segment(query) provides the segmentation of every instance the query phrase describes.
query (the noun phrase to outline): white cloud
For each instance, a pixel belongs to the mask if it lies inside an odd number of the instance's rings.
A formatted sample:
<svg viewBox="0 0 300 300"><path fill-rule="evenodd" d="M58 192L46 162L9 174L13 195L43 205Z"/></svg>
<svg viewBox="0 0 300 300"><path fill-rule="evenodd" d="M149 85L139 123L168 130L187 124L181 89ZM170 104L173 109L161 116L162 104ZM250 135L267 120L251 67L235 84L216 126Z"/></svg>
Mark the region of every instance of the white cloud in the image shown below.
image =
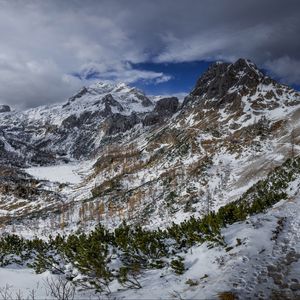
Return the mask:
<svg viewBox="0 0 300 300"><path fill-rule="evenodd" d="M93 71L99 73L101 78L112 79L131 83L138 80L143 80L157 84L171 79L169 75L158 72L134 69L133 64L155 61L160 63L171 62L182 62L196 60L233 60L239 57L246 57L252 59L260 66L265 65L278 75L291 82L299 82L299 77L295 68L291 68L291 63L300 62L300 45L297 41L300 32L299 0L290 0L289 5L281 1L273 1L246 0L242 1L230 0L219 1L213 0L166 0L162 1L116 0L112 1L100 0L37 1L31 0L26 1L2 0L0 4L0 103L5 103L22 108L63 100L80 88L84 82L70 75L76 72L83 74Z"/></svg>
<svg viewBox="0 0 300 300"><path fill-rule="evenodd" d="M265 67L275 74L277 76L282 79L286 82L291 84L296 83L300 84L300 60L291 59L290 57L286 56L274 60L268 61L265 63Z"/></svg>
<svg viewBox="0 0 300 300"><path fill-rule="evenodd" d="M142 80L146 82L160 83L168 81L172 78L172 76L164 74L165 73L145 70L134 69L130 63L126 62L120 62L114 66L108 67L100 63L93 63L85 64L83 68L79 73L80 77L83 79L89 78L90 75L96 73L93 77L97 79L114 82L114 81L121 82L129 83L133 83L139 80Z"/></svg>
<svg viewBox="0 0 300 300"><path fill-rule="evenodd" d="M124 81L130 83L138 80L142 80L158 82L168 80L167 76L159 72L135 70L123 61L130 61L134 63L143 61L148 58L141 50L134 47L132 41L117 23L115 19L105 16L105 11L98 15L97 11L93 12L82 9L64 8L60 11L59 5L51 5L40 2L29 2L23 6L17 6L15 2L0 2L0 34L2 38L0 46L0 103L7 103L19 108L39 105L63 100L87 82L71 76L72 72L89 72L93 69L101 74L103 78L113 77L115 81ZM98 11L100 5L93 3Z"/></svg>

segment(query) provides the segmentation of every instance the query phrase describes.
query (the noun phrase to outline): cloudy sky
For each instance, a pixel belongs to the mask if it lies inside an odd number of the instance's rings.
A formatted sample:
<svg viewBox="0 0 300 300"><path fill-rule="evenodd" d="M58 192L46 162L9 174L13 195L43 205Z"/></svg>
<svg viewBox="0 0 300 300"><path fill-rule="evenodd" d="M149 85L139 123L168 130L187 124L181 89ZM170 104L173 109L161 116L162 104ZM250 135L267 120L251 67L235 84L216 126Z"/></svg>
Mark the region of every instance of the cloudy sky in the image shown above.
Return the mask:
<svg viewBox="0 0 300 300"><path fill-rule="evenodd" d="M82 86L88 84L94 80L104 80L123 81L141 88L152 94L167 94L185 92L191 89L196 79L205 69L210 62L217 60L233 61L240 57L248 58L281 81L299 87L300 80L300 0L293 0L154 0L111 0L107 1L95 0L68 0L34 1L0 0L0 103L5 103L17 108L25 108L64 100Z"/></svg>

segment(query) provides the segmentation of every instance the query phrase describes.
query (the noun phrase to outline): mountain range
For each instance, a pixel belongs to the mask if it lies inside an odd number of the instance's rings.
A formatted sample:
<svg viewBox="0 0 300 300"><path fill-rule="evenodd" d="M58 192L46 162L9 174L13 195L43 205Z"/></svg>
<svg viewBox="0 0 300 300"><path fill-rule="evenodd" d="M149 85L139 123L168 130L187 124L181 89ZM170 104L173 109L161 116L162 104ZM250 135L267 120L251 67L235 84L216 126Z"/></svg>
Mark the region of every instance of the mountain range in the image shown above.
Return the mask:
<svg viewBox="0 0 300 300"><path fill-rule="evenodd" d="M123 83L115 84L99 82L82 89L63 103L34 108L24 111L13 111L7 106L0 106L0 222L2 235L15 234L31 239L37 236L46 239L51 235L71 235L95 230L95 226L100 223L108 230L114 230L124 223L151 231L168 229L172 224L180 226L193 218L204 218L211 215L216 216L224 207L237 206L244 198L248 205L255 203L261 183L269 179L274 196L278 192L274 175L294 165L286 164L287 159L297 161L300 150L300 92L277 82L262 72L250 60L240 59L233 63L219 62L211 65L197 81L193 90L181 101L175 97L151 97L138 90ZM187 274L169 277L169 284L159 282L158 276L164 277L168 269L162 268L163 272L148 270L140 277L144 284L135 295L131 289L120 291L111 287L116 297L141 297L144 291L145 299L150 296L151 284L146 282L148 277L161 287L161 297L187 298L212 297L232 297L274 299L297 299L300 295L300 287L297 277L300 273L300 238L296 231L300 221L296 213L299 209L300 197L299 188L300 176L294 170L282 186L277 201L242 219L225 223L231 225L222 231L226 244L222 250L210 249L207 244L195 245L186 249L185 255ZM279 270L288 258L292 257L285 272ZM270 240L258 242L260 235ZM261 195L270 190L265 185ZM279 259L276 267L272 255ZM225 273L227 278L222 285L221 280ZM278 228L278 235L272 240ZM178 290L174 290L178 280Z"/></svg>

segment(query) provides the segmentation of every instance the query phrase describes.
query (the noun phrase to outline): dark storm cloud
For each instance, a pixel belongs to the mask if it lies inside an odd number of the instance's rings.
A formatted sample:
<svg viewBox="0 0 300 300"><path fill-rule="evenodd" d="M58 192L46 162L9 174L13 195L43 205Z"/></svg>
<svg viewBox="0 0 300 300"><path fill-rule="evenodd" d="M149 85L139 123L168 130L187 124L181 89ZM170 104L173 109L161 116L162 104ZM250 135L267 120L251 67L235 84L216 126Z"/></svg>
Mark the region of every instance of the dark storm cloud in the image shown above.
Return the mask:
<svg viewBox="0 0 300 300"><path fill-rule="evenodd" d="M231 61L239 57L247 57L289 83L300 84L300 6L299 1L255 0L205 0L162 0L77 1L73 0L59 1L0 1L0 103L6 102L15 106L26 107L62 100L85 83L70 74L79 73L83 76L93 71L105 78L112 78L119 81L134 82L138 80L161 82L171 79L169 75L158 72L133 69L132 64L147 62L185 62L197 60L216 60L221 59Z"/></svg>

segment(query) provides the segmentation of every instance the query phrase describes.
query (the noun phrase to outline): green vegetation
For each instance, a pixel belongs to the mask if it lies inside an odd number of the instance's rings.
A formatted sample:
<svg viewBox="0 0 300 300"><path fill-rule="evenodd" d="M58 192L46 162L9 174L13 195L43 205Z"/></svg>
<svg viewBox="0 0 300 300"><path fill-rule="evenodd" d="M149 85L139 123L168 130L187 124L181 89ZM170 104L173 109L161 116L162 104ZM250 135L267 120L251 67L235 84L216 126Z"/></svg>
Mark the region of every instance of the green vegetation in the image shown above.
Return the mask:
<svg viewBox="0 0 300 300"><path fill-rule="evenodd" d="M193 287L191 286L195 286L199 285L199 282L195 280L189 279L188 279L185 283L190 286Z"/></svg>
<svg viewBox="0 0 300 300"><path fill-rule="evenodd" d="M182 275L184 273L185 269L184 262L183 263L184 259L182 257L178 256L178 258L171 261L171 267L175 272L178 275Z"/></svg>
<svg viewBox="0 0 300 300"><path fill-rule="evenodd" d="M221 235L221 228L236 222L245 220L248 216L262 212L280 200L287 198L286 190L290 182L297 178L300 172L300 158L288 159L282 166L277 168L265 179L258 182L253 186L238 200L221 207L218 212L212 212L202 218L192 218L179 224L172 223L165 231L159 229L151 231L144 229L140 226L134 227L124 223L111 232L100 225L88 234L79 232L66 237L58 235L54 239L50 236L48 242L39 239L27 240L15 235L9 235L0 238L0 266L5 266L12 263L25 264L35 269L38 273L48 270L53 272L65 274L72 281L76 276L76 272L82 274L80 283L87 287L93 287L99 292L108 291L110 282L115 278L125 287L134 288L140 288L139 278L144 270L153 269L169 268L179 275L184 273L185 269L184 259L180 255L194 245L206 242L212 247L218 245L226 246ZM174 193L170 191L170 198L176 197ZM241 245L241 241L237 241L237 245Z"/></svg>

